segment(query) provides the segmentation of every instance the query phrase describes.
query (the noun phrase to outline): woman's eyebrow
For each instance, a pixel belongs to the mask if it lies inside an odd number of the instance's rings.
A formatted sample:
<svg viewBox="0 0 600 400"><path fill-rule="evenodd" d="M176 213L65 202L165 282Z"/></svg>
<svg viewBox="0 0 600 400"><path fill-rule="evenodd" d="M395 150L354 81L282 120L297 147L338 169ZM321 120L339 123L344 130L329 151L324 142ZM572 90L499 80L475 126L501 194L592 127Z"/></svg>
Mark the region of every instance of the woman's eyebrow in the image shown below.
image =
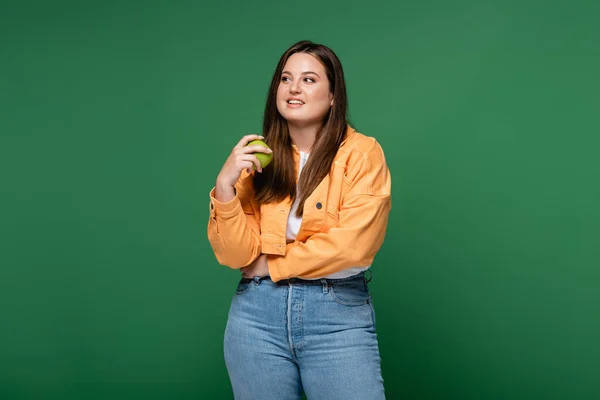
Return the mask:
<svg viewBox="0 0 600 400"><path fill-rule="evenodd" d="M309 71L305 71L307 72L304 72L300 75L304 75L313 74L320 78L320 76L315 72ZM294 75L290 72L288 71L283 71L282 74L288 74L292 76Z"/></svg>

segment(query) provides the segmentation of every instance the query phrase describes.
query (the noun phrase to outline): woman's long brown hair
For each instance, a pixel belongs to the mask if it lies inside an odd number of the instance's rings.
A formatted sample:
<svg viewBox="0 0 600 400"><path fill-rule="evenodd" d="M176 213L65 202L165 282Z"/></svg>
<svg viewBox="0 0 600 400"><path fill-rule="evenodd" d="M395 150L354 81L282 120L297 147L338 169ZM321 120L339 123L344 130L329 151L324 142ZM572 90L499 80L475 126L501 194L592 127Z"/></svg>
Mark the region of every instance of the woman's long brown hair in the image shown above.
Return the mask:
<svg viewBox="0 0 600 400"><path fill-rule="evenodd" d="M256 173L253 180L256 200L260 203L268 203L285 200L289 196L292 202L299 196L299 203L296 215L302 217L305 201L330 171L336 154L345 137L347 126L347 98L346 87L341 63L333 51L326 46L308 41L300 41L288 49L281 57L274 73L269 89L263 121L263 133L266 143L273 149L273 162L260 173ZM294 163L292 143L289 133L287 122L277 110L276 96L283 69L289 57L296 53L307 53L318 59L324 65L333 98L333 104L325 118L321 129L317 132L316 139L311 149L311 155L299 178L298 185L299 194L296 189L296 172Z"/></svg>

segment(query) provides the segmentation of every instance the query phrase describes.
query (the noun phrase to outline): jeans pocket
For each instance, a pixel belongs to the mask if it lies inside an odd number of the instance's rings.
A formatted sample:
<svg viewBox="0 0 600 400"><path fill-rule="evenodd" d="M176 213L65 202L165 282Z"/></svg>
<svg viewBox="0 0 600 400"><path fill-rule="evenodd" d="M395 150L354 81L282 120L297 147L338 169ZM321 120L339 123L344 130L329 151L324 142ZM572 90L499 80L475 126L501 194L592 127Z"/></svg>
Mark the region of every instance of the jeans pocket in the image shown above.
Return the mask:
<svg viewBox="0 0 600 400"><path fill-rule="evenodd" d="M238 284L236 290L236 295L241 295L247 293L250 288L253 281L252 279L242 278L241 279Z"/></svg>
<svg viewBox="0 0 600 400"><path fill-rule="evenodd" d="M360 306L368 303L370 299L370 294L365 282L362 278L360 279L356 279L345 281L336 282L331 285L329 292L334 301L340 304L350 306Z"/></svg>

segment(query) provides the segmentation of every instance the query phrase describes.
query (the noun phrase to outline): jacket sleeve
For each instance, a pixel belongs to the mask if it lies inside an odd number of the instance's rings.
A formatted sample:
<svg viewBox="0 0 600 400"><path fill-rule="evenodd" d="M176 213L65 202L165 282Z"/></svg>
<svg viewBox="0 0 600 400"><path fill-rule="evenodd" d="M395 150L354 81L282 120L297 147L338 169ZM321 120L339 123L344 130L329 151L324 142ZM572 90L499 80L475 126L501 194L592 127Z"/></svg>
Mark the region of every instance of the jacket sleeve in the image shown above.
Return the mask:
<svg viewBox="0 0 600 400"><path fill-rule="evenodd" d="M252 176L244 172L235 187L236 195L231 201L224 203L217 201L214 196L214 187L210 193L210 216L208 224L208 236L210 244L219 263L234 269L242 268L254 261L261 253L260 224L260 211L253 199Z"/></svg>
<svg viewBox="0 0 600 400"><path fill-rule="evenodd" d="M288 244L284 256L268 255L269 272L273 281L295 277L311 279L323 277L348 268L371 265L384 240L391 204L391 179L383 151L375 140L374 145L350 166L349 172L344 176L347 189L340 206L339 223L326 233L317 233L311 236L304 242L298 241Z"/></svg>

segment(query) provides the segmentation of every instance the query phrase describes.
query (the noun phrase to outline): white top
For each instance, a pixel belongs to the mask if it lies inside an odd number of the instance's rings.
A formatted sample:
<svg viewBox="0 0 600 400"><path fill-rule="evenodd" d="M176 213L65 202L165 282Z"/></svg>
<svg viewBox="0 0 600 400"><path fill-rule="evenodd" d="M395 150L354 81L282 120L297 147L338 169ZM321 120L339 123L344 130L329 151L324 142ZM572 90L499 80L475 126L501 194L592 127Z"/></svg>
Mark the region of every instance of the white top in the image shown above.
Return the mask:
<svg viewBox="0 0 600 400"><path fill-rule="evenodd" d="M286 232L286 239L288 243L295 241L296 238L301 226L302 218L298 218L295 214L298 207L299 197L298 192L289 214ZM367 270L370 266L363 267L352 267L327 276L324 278L337 279L349 277L358 274L359 272ZM304 152L300 151L300 162L298 172L298 178L308 159L309 153Z"/></svg>

